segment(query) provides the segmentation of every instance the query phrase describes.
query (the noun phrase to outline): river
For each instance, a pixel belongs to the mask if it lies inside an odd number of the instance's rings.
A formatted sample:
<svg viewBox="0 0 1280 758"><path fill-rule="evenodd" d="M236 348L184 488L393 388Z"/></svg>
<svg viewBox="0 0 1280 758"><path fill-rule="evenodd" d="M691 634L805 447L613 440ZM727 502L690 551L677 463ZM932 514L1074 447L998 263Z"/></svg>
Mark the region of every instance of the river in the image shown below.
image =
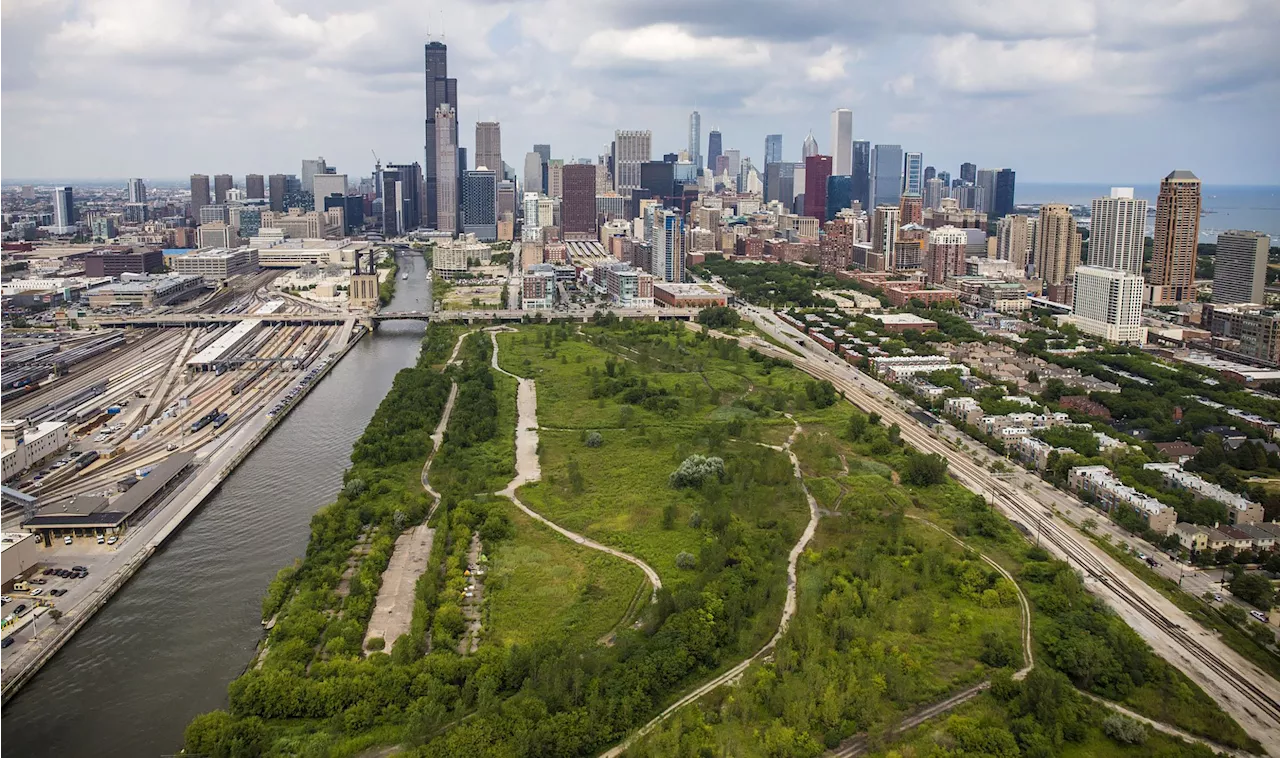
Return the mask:
<svg viewBox="0 0 1280 758"><path fill-rule="evenodd" d="M424 326L416 321L383 324L374 337L362 340L243 463L193 517L3 710L3 749L12 755L141 758L173 754L181 748L183 728L195 715L225 706L227 685L245 669L261 637L260 607L267 585L278 570L304 554L312 514L336 495L352 446L390 386L395 372L414 363ZM400 280L390 310L424 310L427 290L422 259L402 259L401 269L410 279Z"/></svg>

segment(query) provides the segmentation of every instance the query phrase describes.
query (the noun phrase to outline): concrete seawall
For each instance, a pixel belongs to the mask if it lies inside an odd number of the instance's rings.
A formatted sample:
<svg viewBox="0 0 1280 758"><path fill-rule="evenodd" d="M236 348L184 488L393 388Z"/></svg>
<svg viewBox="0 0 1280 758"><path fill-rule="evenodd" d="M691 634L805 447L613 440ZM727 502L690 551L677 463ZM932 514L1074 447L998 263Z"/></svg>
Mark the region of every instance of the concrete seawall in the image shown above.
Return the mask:
<svg viewBox="0 0 1280 758"><path fill-rule="evenodd" d="M7 703L107 602L120 589L133 577L142 566L187 520L223 482L271 433L329 373L360 340L348 340L345 345L330 355L330 360L321 371L282 412L269 419L245 440L228 440L237 447L228 460L218 463L216 473L202 481L208 470L198 469L185 486L173 494L169 507L186 498L185 502L179 510L167 515L159 513L155 516L165 518L164 523L152 537L141 544L128 562L107 576L98 587L60 620L58 634L44 643L41 652L24 665L23 669L4 683L1 702ZM349 335L350 329L344 329L343 333Z"/></svg>

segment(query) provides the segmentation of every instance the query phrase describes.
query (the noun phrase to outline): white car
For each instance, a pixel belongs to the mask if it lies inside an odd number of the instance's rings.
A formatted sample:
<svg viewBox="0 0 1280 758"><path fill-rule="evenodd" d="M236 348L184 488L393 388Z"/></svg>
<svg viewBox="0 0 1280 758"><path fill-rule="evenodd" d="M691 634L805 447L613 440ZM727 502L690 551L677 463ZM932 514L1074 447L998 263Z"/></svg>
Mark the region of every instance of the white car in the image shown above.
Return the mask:
<svg viewBox="0 0 1280 758"><path fill-rule="evenodd" d="M30 591L30 595L34 597L42 595L44 591L43 588L38 587Z"/></svg>
<svg viewBox="0 0 1280 758"><path fill-rule="evenodd" d="M106 541L108 545L113 545L117 543L118 537L114 536L110 536Z"/></svg>
<svg viewBox="0 0 1280 758"><path fill-rule="evenodd" d="M65 536L63 541L65 546L66 545L72 545L73 543L73 539L72 537L68 535L69 536Z"/></svg>

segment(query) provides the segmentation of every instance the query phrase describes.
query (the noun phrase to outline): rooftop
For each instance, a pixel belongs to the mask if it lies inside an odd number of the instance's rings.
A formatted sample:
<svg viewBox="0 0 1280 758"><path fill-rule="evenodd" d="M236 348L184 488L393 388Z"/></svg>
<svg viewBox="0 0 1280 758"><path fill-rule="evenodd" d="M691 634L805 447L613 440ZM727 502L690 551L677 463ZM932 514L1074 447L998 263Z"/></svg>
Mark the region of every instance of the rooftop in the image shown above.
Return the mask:
<svg viewBox="0 0 1280 758"><path fill-rule="evenodd" d="M891 313L887 314L868 314L868 318L878 321L885 325L922 325L927 324L936 325L936 322L929 319L923 318L911 313Z"/></svg>

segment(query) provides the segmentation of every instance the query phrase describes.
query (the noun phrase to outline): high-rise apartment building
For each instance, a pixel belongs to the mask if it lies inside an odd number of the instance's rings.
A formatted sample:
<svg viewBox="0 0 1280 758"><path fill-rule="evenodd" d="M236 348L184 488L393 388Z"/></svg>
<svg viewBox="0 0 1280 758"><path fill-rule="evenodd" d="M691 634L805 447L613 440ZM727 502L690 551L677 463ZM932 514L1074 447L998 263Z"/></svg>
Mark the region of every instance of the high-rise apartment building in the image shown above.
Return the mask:
<svg viewBox="0 0 1280 758"><path fill-rule="evenodd" d="M974 210L989 215L993 215L996 184L997 169L979 169L976 173L975 185L979 191L974 197Z"/></svg>
<svg viewBox="0 0 1280 758"><path fill-rule="evenodd" d="M457 180L459 168L457 150L458 143L457 120L458 113L457 80L447 76L447 46L437 40L424 45L424 64L426 99L425 115L424 164L425 204L427 211L426 225L430 228L452 232L456 231L456 206ZM452 194L453 202L449 204L455 211L455 220L445 220L449 228L441 227L438 215L441 204L438 200L440 144L451 144L454 152L449 160L454 173L452 177L453 186L447 189ZM440 141L438 133L438 120L441 105L448 105L449 125L451 132L444 143Z"/></svg>
<svg viewBox="0 0 1280 758"><path fill-rule="evenodd" d="M598 233L596 222L596 170L593 164L570 164L563 167L563 197L561 205L561 222L563 239L594 239Z"/></svg>
<svg viewBox="0 0 1280 758"><path fill-rule="evenodd" d="M710 170L714 172L717 160L722 154L722 136L719 130L714 127L709 131L708 141L707 160L706 167Z"/></svg>
<svg viewBox="0 0 1280 758"><path fill-rule="evenodd" d="M475 163L476 169L487 168L494 172L496 179L502 180L503 166L501 146L501 131L499 122L493 121L476 122L475 129L476 133L475 142L476 148Z"/></svg>
<svg viewBox="0 0 1280 758"><path fill-rule="evenodd" d="M55 187L53 201L53 225L62 233L67 233L75 227L76 221L72 186Z"/></svg>
<svg viewBox="0 0 1280 758"><path fill-rule="evenodd" d="M427 128L434 131L436 146L434 165L435 176L434 181L426 180L429 195L434 189L435 199L435 219L434 228L439 231L457 234L458 228L458 147L456 141L456 110L446 102L439 105L434 118Z"/></svg>
<svg viewBox="0 0 1280 758"><path fill-rule="evenodd" d="M284 211L284 199L286 191L286 176L281 174L273 174L268 177L268 198L271 211L280 212Z"/></svg>
<svg viewBox="0 0 1280 758"><path fill-rule="evenodd" d="M1219 234L1217 239L1212 296L1212 303L1219 304L1250 303L1265 304L1265 288L1270 239L1268 235L1254 231L1231 230Z"/></svg>
<svg viewBox="0 0 1280 758"><path fill-rule="evenodd" d="M818 144L811 131L806 137L802 145L802 159L807 159L808 157L818 155L820 151Z"/></svg>
<svg viewBox="0 0 1280 758"><path fill-rule="evenodd" d="M461 199L460 206L462 230L463 234L474 234L477 240L484 242L493 242L497 240L497 176L494 170L487 168L478 168L464 173L461 182Z"/></svg>
<svg viewBox="0 0 1280 758"><path fill-rule="evenodd" d="M640 165L651 160L651 132L647 130L616 130L614 142L614 159L615 191L627 197L632 189L640 187Z"/></svg>
<svg viewBox="0 0 1280 758"><path fill-rule="evenodd" d="M1163 305L1194 301L1196 296L1194 284L1201 206L1201 182L1191 171L1175 170L1166 176L1161 183L1156 212L1151 276L1148 281L1147 300L1151 305Z"/></svg>
<svg viewBox="0 0 1280 758"><path fill-rule="evenodd" d="M976 164L966 162L961 164L959 178L961 182L967 182L971 184L976 183L977 173L977 168Z"/></svg>
<svg viewBox="0 0 1280 758"><path fill-rule="evenodd" d="M701 124L700 113L695 110L691 112L689 119L688 140L688 153L689 161L693 163L695 167L702 167L701 138Z"/></svg>
<svg viewBox="0 0 1280 758"><path fill-rule="evenodd" d="M923 161L921 152L906 152L903 159L902 190L903 194L923 195Z"/></svg>
<svg viewBox="0 0 1280 758"><path fill-rule="evenodd" d="M322 156L317 159L303 159L301 163L301 188L303 192L309 193L313 193L313 179L315 175L327 173L328 169L325 159Z"/></svg>
<svg viewBox="0 0 1280 758"><path fill-rule="evenodd" d="M333 195L346 196L348 187L346 174L326 173L313 176L313 194L314 210L322 212L325 210L324 199Z"/></svg>
<svg viewBox="0 0 1280 758"><path fill-rule="evenodd" d="M817 218L820 223L826 221L827 187L828 180L832 173L832 156L818 155L810 155L805 158L805 179L804 216Z"/></svg>
<svg viewBox="0 0 1280 758"><path fill-rule="evenodd" d="M1037 223L1035 267L1037 276L1043 280L1049 298L1060 303L1070 303L1069 290L1073 280L1073 274L1080 261L1081 237L1076 221L1070 210L1070 206L1063 204L1043 204L1040 209L1040 215Z"/></svg>
<svg viewBox="0 0 1280 758"><path fill-rule="evenodd" d="M648 211L651 215L649 219L647 241L651 244L652 255L650 272L656 279L669 282L684 282L684 255L683 242L684 238L683 219L677 211L651 206Z"/></svg>
<svg viewBox="0 0 1280 758"><path fill-rule="evenodd" d="M1144 286L1141 274L1121 269L1087 265L1078 267L1073 273L1074 281L1072 290L1073 322L1082 332L1096 336L1108 341L1125 344L1142 344L1145 340L1146 329L1141 324L1142 303Z"/></svg>
<svg viewBox="0 0 1280 758"><path fill-rule="evenodd" d="M778 163L782 162L783 134L770 134L765 137L764 162L767 171L767 166L772 163Z"/></svg>
<svg viewBox="0 0 1280 758"><path fill-rule="evenodd" d="M244 195L245 199L265 199L265 192L264 179L262 175L254 174L248 174L246 177Z"/></svg>
<svg viewBox="0 0 1280 758"><path fill-rule="evenodd" d="M923 221L923 203L920 195L912 193L904 193L900 199L900 222L902 225L913 224L920 225Z"/></svg>
<svg viewBox="0 0 1280 758"><path fill-rule="evenodd" d="M852 122L852 112L848 109L837 109L831 113L831 125L832 143L831 150L833 175L852 175L853 169L852 146L853 141Z"/></svg>
<svg viewBox="0 0 1280 758"><path fill-rule="evenodd" d="M198 222L200 218L200 210L203 206L211 204L210 184L208 175L193 174L190 178L191 196L190 209L191 217Z"/></svg>
<svg viewBox="0 0 1280 758"><path fill-rule="evenodd" d="M234 186L232 176L226 174L214 175L214 202L220 204L227 202L227 194Z"/></svg>
<svg viewBox="0 0 1280 758"><path fill-rule="evenodd" d="M902 188L903 151L900 145L890 144L883 144L873 146L871 153L871 164L872 200L875 206L886 205L898 206Z"/></svg>
<svg viewBox="0 0 1280 758"><path fill-rule="evenodd" d="M1000 218L998 222L996 256L998 260L1009 260L1019 272L1025 272L1029 261L1032 248L1031 238L1031 230L1028 217L1020 214L1011 214Z"/></svg>
<svg viewBox="0 0 1280 758"><path fill-rule="evenodd" d="M1146 200L1134 198L1134 188L1113 187L1109 197L1095 198L1092 202L1092 211L1088 257L1088 266L1100 267L1128 271L1135 274L1141 274L1142 270L1147 204Z"/></svg>
<svg viewBox="0 0 1280 758"><path fill-rule="evenodd" d="M936 168L931 165L927 165L924 169L923 174L923 178L926 183L931 179L936 178L937 174Z"/></svg>
<svg viewBox="0 0 1280 758"><path fill-rule="evenodd" d="M147 200L147 194L145 184L141 178L130 178L127 184L128 202L133 203L145 203Z"/></svg>
<svg viewBox="0 0 1280 758"><path fill-rule="evenodd" d="M892 271L897 269L896 243L899 228L900 208L896 203L892 205L880 205L875 208L872 218L871 242L873 252L880 256L884 270Z"/></svg>
<svg viewBox="0 0 1280 758"><path fill-rule="evenodd" d="M869 212L874 207L871 203L871 177L870 170L871 142L863 140L854 140L853 145L852 163L853 181L853 198L859 202L863 210Z"/></svg>
<svg viewBox="0 0 1280 758"><path fill-rule="evenodd" d="M948 189L945 185L944 182L935 176L925 180L924 185L924 190L922 198L924 208L935 209L940 207L942 199L949 197Z"/></svg>
<svg viewBox="0 0 1280 758"><path fill-rule="evenodd" d="M951 226L944 226L930 232L924 258L924 266L926 281L933 284L943 284L947 279L962 275L965 271L965 249L968 242L968 231Z"/></svg>

